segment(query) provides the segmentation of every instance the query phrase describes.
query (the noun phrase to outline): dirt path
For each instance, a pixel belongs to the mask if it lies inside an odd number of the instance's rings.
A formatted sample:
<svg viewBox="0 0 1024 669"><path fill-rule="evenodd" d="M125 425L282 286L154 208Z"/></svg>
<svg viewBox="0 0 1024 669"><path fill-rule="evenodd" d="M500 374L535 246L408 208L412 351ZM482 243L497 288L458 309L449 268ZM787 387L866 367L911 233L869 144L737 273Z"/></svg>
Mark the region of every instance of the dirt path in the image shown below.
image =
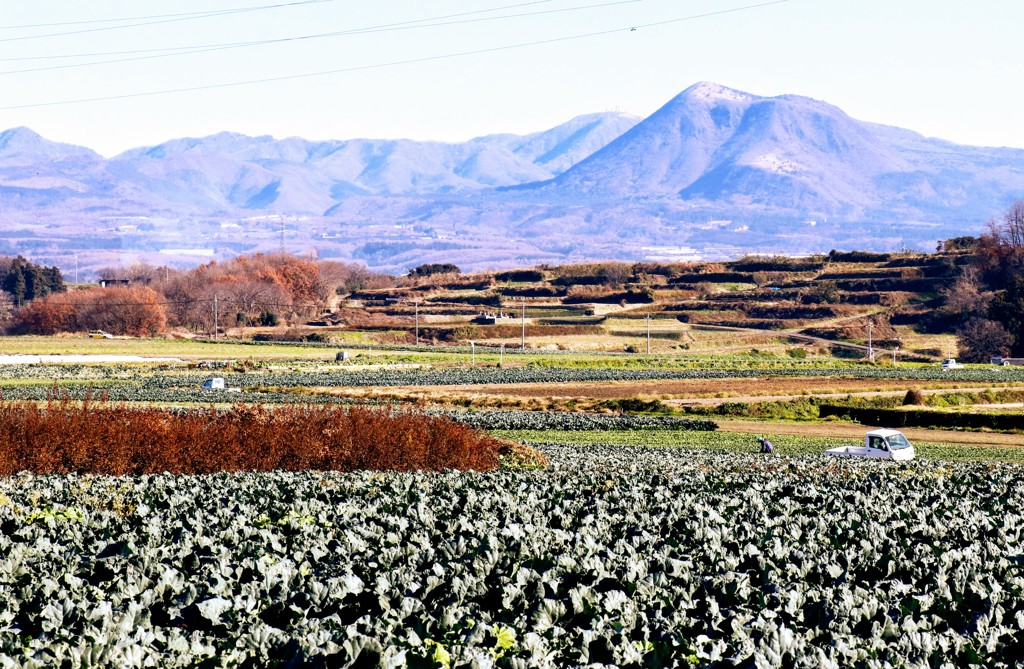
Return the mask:
<svg viewBox="0 0 1024 669"><path fill-rule="evenodd" d="M850 438L852 443L863 441L864 433L872 427L853 423L790 423L755 421L722 420L715 418L721 431L754 434ZM1006 448L1024 448L1024 435L980 432L968 432L907 428L901 430L912 442L917 441L943 444Z"/></svg>
<svg viewBox="0 0 1024 669"><path fill-rule="evenodd" d="M805 393L795 395L752 395L722 398L696 398L665 400L666 404L678 406L715 406L732 402L743 403L789 401L811 396ZM886 390L884 391L863 391L828 393L814 393L813 397L820 399L871 398L878 397L899 397L905 395L906 390ZM980 393L990 389L986 387L956 388L946 388L919 389L923 395L934 395L954 393ZM1018 386L1011 386L1002 389L1024 391L1024 387Z"/></svg>

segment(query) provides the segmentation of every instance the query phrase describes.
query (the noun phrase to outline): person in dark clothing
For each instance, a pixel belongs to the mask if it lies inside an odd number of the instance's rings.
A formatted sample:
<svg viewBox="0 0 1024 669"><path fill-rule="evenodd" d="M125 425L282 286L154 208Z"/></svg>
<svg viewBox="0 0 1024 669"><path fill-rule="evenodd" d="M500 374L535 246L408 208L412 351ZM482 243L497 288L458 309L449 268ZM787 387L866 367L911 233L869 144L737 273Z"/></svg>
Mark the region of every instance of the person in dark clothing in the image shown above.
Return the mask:
<svg viewBox="0 0 1024 669"><path fill-rule="evenodd" d="M774 447L772 443L768 439L763 436L758 436L758 440L761 446L760 452L767 454L773 453Z"/></svg>

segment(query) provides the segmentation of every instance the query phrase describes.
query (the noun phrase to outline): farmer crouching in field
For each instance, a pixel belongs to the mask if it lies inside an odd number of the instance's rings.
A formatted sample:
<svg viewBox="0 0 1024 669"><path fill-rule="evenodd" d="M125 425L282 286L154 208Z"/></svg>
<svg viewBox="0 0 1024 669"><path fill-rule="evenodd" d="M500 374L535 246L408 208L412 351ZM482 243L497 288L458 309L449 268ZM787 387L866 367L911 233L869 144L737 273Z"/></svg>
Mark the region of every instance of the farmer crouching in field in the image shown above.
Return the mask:
<svg viewBox="0 0 1024 669"><path fill-rule="evenodd" d="M767 454L773 453L774 447L772 443L768 439L763 436L758 436L758 441L761 445L760 452Z"/></svg>

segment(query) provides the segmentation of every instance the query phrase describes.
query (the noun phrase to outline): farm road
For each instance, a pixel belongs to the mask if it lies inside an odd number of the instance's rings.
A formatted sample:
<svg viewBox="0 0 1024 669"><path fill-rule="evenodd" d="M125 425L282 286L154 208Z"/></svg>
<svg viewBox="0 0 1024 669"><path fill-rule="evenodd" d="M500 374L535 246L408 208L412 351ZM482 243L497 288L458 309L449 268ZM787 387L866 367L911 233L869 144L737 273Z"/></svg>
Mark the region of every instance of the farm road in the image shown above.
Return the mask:
<svg viewBox="0 0 1024 669"><path fill-rule="evenodd" d="M662 400L666 404L677 406L717 406L727 403L750 403L788 401L810 397L814 397L818 399L833 399L840 400L850 398L900 397L906 394L906 390L888 390L884 391L862 391L830 393L810 393L775 395L752 395L732 397L694 398ZM934 395L956 393L980 393L993 389L989 387L976 387L974 388L953 388L919 389L923 395ZM999 390L1013 390L1024 391L1024 386L1009 386L999 388Z"/></svg>
<svg viewBox="0 0 1024 669"><path fill-rule="evenodd" d="M824 423L791 423L737 420L722 420L716 417L715 421L719 426L719 431L757 435L764 434L770 437L776 435L849 438L853 444L863 442L865 432L874 427L853 423L830 422ZM1014 434L923 429L917 428L899 428L913 442L917 441L931 443L984 447L1007 448L1024 448L1024 435Z"/></svg>

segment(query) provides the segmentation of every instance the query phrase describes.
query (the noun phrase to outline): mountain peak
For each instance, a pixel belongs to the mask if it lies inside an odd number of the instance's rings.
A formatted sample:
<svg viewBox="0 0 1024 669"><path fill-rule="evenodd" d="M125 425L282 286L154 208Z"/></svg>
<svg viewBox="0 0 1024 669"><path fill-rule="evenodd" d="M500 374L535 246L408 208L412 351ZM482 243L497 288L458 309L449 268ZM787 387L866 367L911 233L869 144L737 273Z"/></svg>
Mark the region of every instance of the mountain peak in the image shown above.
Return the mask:
<svg viewBox="0 0 1024 669"><path fill-rule="evenodd" d="M100 158L94 151L84 147L48 140L29 128L22 126L13 128L0 132L0 154L8 156L23 156L27 158L55 160L71 156L85 156L91 158Z"/></svg>
<svg viewBox="0 0 1024 669"><path fill-rule="evenodd" d="M0 132L0 151L14 151L23 150L28 147L35 146L44 141L42 137L27 127L21 126Z"/></svg>
<svg viewBox="0 0 1024 669"><path fill-rule="evenodd" d="M747 93L711 82L702 81L691 86L684 91L681 96L691 99L698 100L708 103L712 103L724 101L735 102L749 102L755 100L755 97Z"/></svg>

